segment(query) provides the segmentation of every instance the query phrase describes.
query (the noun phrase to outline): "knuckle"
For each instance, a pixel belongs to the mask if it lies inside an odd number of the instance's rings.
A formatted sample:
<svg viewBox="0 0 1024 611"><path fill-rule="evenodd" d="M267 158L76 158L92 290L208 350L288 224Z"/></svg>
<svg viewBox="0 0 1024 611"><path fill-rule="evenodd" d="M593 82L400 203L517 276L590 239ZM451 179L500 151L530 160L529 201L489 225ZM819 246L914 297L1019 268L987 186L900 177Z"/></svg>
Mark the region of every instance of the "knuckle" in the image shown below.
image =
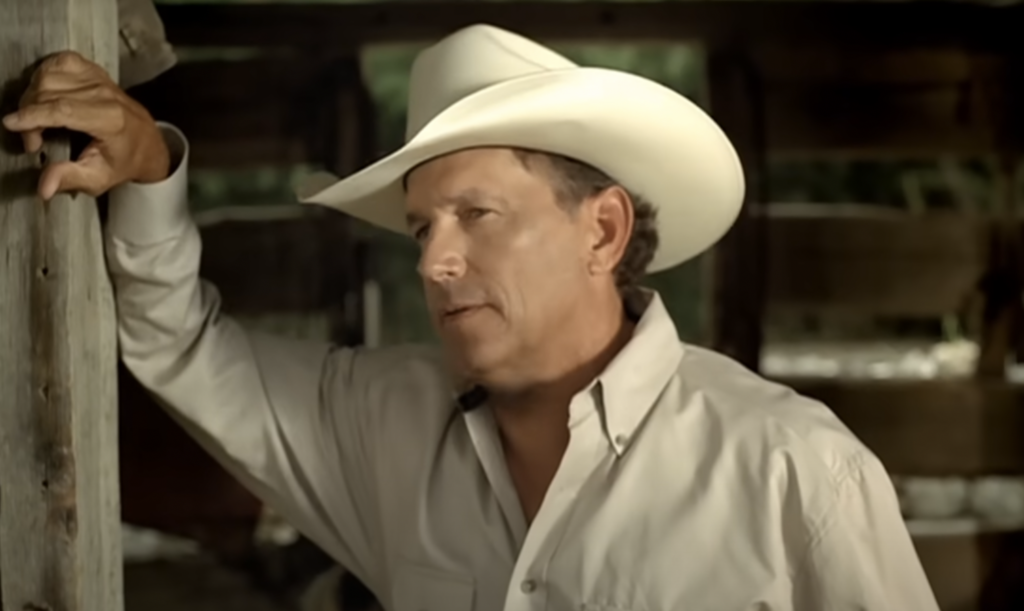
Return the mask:
<svg viewBox="0 0 1024 611"><path fill-rule="evenodd" d="M60 69L65 64L68 51L53 53L42 62L40 74L44 74L51 71Z"/></svg>
<svg viewBox="0 0 1024 611"><path fill-rule="evenodd" d="M57 68L61 55L60 53L56 53L45 58L40 64L38 69L35 74L37 79L43 75Z"/></svg>
<svg viewBox="0 0 1024 611"><path fill-rule="evenodd" d="M64 97L59 97L51 102L53 111L58 117L67 118L73 114L73 110L72 105L68 99Z"/></svg>
<svg viewBox="0 0 1024 611"><path fill-rule="evenodd" d="M53 71L41 71L35 83L35 88L39 90L47 90L55 87L57 79Z"/></svg>
<svg viewBox="0 0 1024 611"><path fill-rule="evenodd" d="M90 92L91 96L98 100L110 102L120 100L121 97L119 89L115 85L108 81L103 81L95 84L91 87Z"/></svg>
<svg viewBox="0 0 1024 611"><path fill-rule="evenodd" d="M63 69L71 69L82 64L84 58L77 52L70 50L64 51L58 54L57 59L57 66Z"/></svg>
<svg viewBox="0 0 1024 611"><path fill-rule="evenodd" d="M75 51L68 50L55 53L48 57L43 61L37 74L40 79L44 78L56 72L65 72L79 70L85 61L83 56Z"/></svg>

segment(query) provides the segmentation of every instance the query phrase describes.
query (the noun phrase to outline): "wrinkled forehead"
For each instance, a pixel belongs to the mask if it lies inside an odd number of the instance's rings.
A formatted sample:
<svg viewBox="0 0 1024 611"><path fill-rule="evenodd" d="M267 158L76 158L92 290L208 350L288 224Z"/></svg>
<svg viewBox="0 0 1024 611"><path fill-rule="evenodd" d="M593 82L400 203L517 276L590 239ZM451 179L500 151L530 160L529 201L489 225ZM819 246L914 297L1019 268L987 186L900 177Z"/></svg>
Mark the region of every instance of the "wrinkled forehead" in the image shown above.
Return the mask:
<svg viewBox="0 0 1024 611"><path fill-rule="evenodd" d="M408 227L440 215L477 207L492 212L512 213L516 216L527 214L538 219L548 212L559 208L557 194L547 173L534 171L520 159L516 148L482 147L462 150L428 160L408 172L404 178L404 205Z"/></svg>
<svg viewBox="0 0 1024 611"><path fill-rule="evenodd" d="M425 174L431 175L439 173L444 174L463 169L479 169L485 166L507 167L511 171L517 163L515 150L509 147L489 146L485 147L470 147L442 154L423 161L409 169L402 179L404 191L408 191L410 181L413 176Z"/></svg>
<svg viewBox="0 0 1024 611"><path fill-rule="evenodd" d="M460 150L435 157L421 163L411 169L403 176L402 183L407 207L421 205L430 200L448 200L471 192L474 197L486 195L493 197L500 195L503 191L521 187L530 176L526 169L517 159L513 149L501 147L474 147Z"/></svg>

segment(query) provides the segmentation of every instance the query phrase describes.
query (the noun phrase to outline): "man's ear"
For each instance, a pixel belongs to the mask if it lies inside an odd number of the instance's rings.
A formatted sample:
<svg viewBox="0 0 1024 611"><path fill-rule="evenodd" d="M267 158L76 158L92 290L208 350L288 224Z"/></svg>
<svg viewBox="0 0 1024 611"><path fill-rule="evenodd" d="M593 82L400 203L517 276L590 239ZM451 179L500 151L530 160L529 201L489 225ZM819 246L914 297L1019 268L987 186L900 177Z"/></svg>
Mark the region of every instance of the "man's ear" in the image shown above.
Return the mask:
<svg viewBox="0 0 1024 611"><path fill-rule="evenodd" d="M622 258L632 232L634 220L633 204L628 193L621 186L613 186L592 197L586 202L592 226L592 238L590 246L588 269L594 274L612 274Z"/></svg>

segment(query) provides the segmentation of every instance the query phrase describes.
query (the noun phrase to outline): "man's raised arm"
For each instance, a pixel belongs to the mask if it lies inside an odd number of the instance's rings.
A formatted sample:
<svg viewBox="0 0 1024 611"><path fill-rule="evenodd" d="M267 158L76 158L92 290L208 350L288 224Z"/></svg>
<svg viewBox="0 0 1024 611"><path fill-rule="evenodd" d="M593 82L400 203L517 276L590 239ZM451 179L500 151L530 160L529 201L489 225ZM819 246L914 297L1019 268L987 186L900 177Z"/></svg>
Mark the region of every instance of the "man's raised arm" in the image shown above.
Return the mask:
<svg viewBox="0 0 1024 611"><path fill-rule="evenodd" d="M187 204L188 149L184 136L170 126L158 126L146 111L115 85L102 69L72 52L49 59L36 74L19 112L4 119L5 128L21 133L29 153L40 149L43 129L62 127L88 134L94 138L77 161L49 165L40 177L39 192L45 200L63 191L110 192L110 211L107 229L107 258L115 289L121 355L128 369L206 449L253 491L360 577L371 578L374 523L373 496L365 491L366 459L355 440L366 433L353 385L356 351L332 348L328 343L294 341L247 332L221 311L217 289L199 278L201 242Z"/></svg>

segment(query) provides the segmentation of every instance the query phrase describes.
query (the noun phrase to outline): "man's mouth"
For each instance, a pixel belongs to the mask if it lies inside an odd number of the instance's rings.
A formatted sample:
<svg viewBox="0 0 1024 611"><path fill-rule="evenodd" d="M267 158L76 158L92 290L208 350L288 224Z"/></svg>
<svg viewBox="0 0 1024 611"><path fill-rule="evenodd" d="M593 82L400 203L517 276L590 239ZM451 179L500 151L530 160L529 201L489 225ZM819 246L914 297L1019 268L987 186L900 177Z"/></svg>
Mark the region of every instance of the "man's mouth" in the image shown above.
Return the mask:
<svg viewBox="0 0 1024 611"><path fill-rule="evenodd" d="M448 308L444 311L443 318L446 322L458 320L481 309L484 306L478 305L461 305Z"/></svg>

